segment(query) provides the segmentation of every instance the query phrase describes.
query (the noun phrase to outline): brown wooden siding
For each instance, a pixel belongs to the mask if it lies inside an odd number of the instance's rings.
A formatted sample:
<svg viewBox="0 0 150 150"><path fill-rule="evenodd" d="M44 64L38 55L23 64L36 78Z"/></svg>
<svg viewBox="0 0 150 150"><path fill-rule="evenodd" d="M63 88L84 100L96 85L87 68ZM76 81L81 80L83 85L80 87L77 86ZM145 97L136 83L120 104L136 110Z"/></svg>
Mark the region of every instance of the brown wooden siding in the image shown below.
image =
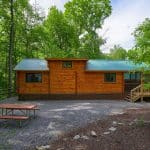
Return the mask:
<svg viewBox="0 0 150 150"><path fill-rule="evenodd" d="M124 83L123 74L122 72L116 72L116 83L105 83L104 80L104 73L106 72L86 72L85 70L85 66L86 62L84 61L73 61L73 63L72 68L68 69L62 67L62 61L51 61L49 62L50 72L50 82L51 80L50 89L52 90L50 90L52 94L77 94L82 94L87 93L87 94L91 93L100 94L105 93L103 94L109 93L107 94L114 93L123 93L124 91L124 86L123 88Z"/></svg>
<svg viewBox="0 0 150 150"><path fill-rule="evenodd" d="M42 73L42 82L40 83L26 83L26 73L35 73L35 72L31 72L19 71L18 73L17 71L18 85L19 86L17 86L19 94L25 94L23 93L30 94L38 94L38 93L42 94L42 93L44 94L49 93L49 73L47 72L37 72L38 73Z"/></svg>
<svg viewBox="0 0 150 150"><path fill-rule="evenodd" d="M76 94L77 92L77 85L78 85L77 81L78 79L77 72L80 72L80 74L83 74L85 69L85 61L73 61L72 66L72 68L63 68L61 59L60 61L51 61L53 60L49 61L50 75L50 88L51 94Z"/></svg>
<svg viewBox="0 0 150 150"><path fill-rule="evenodd" d="M93 93L100 94L98 93L102 94L102 93L104 94L109 93L107 94L114 93L122 93L123 91L123 86L122 73L116 73L116 83L108 83L104 82L104 73L106 72L88 72L90 73L85 73L81 75L80 76L78 79L78 93Z"/></svg>

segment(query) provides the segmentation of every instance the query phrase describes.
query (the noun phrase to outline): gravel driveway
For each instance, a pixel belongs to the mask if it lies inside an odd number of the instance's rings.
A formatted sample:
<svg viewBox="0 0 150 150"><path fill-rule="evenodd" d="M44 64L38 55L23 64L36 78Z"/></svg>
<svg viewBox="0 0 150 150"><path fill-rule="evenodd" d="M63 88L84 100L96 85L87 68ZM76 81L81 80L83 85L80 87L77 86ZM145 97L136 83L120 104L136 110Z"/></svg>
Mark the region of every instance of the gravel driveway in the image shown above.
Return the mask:
<svg viewBox="0 0 150 150"><path fill-rule="evenodd" d="M4 121L0 120L0 149L11 150L23 150L32 148L38 145L47 145L50 140L57 138L57 136L76 128L83 126L88 123L101 119L108 115L116 114L121 113L127 108L133 108L146 107L150 108L150 103L132 103L124 101L104 100L72 100L52 101L48 100L34 101L17 101L16 98L12 98L1 102L2 103L29 103L36 104L40 107L40 111L36 114L39 115L34 119L30 120L20 128L17 125L16 121Z"/></svg>

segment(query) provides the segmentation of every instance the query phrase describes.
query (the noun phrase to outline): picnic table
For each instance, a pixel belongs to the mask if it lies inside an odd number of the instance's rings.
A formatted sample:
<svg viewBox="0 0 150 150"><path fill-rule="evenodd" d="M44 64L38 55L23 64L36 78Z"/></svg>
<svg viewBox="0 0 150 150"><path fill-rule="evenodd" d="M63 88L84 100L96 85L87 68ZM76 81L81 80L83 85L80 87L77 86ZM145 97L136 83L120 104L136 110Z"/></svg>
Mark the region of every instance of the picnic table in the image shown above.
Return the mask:
<svg viewBox="0 0 150 150"><path fill-rule="evenodd" d="M1 113L0 118L0 119L4 119L19 120L20 122L20 126L21 124L21 120L26 120L30 118L31 116L31 111L33 111L33 115L35 119L35 111L40 109L36 106L38 105L32 104L0 104ZM17 115L16 112L17 111L21 112L21 115Z"/></svg>

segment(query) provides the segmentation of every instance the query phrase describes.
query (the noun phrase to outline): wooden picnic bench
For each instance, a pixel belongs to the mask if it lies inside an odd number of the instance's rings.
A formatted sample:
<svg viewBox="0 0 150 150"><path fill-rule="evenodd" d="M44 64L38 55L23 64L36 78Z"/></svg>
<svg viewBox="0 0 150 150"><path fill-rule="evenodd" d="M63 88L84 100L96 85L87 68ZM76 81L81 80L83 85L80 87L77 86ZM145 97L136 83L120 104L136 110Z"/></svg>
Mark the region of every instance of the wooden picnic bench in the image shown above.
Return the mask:
<svg viewBox="0 0 150 150"><path fill-rule="evenodd" d="M26 120L30 118L30 111L33 111L34 115L34 119L35 117L35 111L40 109L37 106L37 105L30 104L32 105L26 104L0 104L1 113L0 118L0 119L15 120L19 120L20 124L21 127L21 121ZM13 112L15 111L18 110L24 115L17 115Z"/></svg>

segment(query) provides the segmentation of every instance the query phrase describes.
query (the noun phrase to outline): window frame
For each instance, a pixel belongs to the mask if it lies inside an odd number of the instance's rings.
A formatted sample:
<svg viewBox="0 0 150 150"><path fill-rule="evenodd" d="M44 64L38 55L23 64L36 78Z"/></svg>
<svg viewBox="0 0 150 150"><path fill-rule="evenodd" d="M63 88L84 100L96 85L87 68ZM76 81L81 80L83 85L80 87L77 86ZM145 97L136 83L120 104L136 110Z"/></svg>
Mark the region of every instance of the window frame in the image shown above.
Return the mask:
<svg viewBox="0 0 150 150"><path fill-rule="evenodd" d="M25 76L25 82L28 83L42 83L42 73L26 73ZM27 81L27 76L30 74L35 74L33 75L38 74L41 76L41 80L39 81Z"/></svg>
<svg viewBox="0 0 150 150"><path fill-rule="evenodd" d="M72 69L73 65L73 62L69 60L67 61L62 61L62 68L67 69ZM71 63L71 67L68 67L63 64L67 63L69 63L67 62Z"/></svg>
<svg viewBox="0 0 150 150"><path fill-rule="evenodd" d="M116 83L116 78L117 74L115 73L111 73L107 72L109 73L104 73L104 83ZM115 80L114 81L110 81L106 80L106 75L110 74L108 75L113 74L115 75Z"/></svg>

